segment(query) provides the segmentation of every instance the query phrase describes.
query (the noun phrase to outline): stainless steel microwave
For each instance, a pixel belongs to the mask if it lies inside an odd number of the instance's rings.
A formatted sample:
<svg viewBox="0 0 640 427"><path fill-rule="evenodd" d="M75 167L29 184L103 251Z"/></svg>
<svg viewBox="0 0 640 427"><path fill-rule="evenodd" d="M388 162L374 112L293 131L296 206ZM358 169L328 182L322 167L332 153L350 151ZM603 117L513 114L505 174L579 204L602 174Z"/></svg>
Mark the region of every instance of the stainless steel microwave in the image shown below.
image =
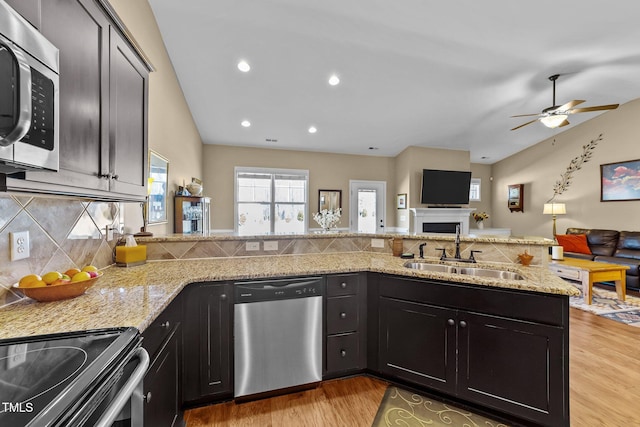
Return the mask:
<svg viewBox="0 0 640 427"><path fill-rule="evenodd" d="M59 166L59 138L58 134L59 110L58 90L59 84L59 51L46 38L9 6L4 0L0 0L0 173L10 174L27 170L44 170L57 171Z"/></svg>

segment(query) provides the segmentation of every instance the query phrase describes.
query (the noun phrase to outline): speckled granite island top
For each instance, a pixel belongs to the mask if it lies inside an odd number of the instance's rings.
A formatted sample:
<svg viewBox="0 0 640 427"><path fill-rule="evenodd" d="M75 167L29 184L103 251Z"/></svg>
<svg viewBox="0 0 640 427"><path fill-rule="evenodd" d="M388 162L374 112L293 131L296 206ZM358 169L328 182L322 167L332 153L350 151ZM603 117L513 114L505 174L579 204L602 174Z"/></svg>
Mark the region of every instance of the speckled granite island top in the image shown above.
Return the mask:
<svg viewBox="0 0 640 427"><path fill-rule="evenodd" d="M54 302L40 303L28 298L0 309L0 339L41 334L112 327L132 326L144 331L187 284L200 281L217 281L367 271L417 277L449 280L480 285L563 295L580 295L576 288L542 267L500 266L506 269L517 271L527 280L513 281L413 270L403 266L405 260L390 255L361 252L347 253L225 258L150 262L140 266L127 268L111 267L104 270L104 276L82 296L72 299Z"/></svg>

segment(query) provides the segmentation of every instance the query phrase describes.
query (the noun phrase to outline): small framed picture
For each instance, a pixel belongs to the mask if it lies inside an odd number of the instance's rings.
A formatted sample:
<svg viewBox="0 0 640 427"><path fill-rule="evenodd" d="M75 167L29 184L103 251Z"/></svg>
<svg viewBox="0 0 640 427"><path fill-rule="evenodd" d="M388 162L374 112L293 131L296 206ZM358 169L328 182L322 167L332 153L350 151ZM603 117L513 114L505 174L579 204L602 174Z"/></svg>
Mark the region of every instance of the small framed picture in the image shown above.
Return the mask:
<svg viewBox="0 0 640 427"><path fill-rule="evenodd" d="M406 209L407 207L407 194L405 193L401 193L403 194L397 194L397 209Z"/></svg>

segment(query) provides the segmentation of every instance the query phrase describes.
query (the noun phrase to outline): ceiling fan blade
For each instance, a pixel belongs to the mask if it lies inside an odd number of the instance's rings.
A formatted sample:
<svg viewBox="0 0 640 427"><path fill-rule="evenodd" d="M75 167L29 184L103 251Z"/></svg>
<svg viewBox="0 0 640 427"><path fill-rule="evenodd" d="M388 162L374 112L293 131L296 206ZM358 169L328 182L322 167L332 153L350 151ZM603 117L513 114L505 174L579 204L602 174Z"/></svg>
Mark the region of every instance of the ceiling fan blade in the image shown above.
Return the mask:
<svg viewBox="0 0 640 427"><path fill-rule="evenodd" d="M523 127L527 125L535 122L539 120L537 119L535 119L520 125L516 127L511 129L511 131L516 130Z"/></svg>
<svg viewBox="0 0 640 427"><path fill-rule="evenodd" d="M610 105L605 105L589 107L577 108L568 111L569 114L597 111L604 110L610 110L615 109L620 105L618 104L608 104Z"/></svg>
<svg viewBox="0 0 640 427"><path fill-rule="evenodd" d="M582 103L587 102L584 100L572 100L558 107L556 110L561 111L565 111L570 109Z"/></svg>
<svg viewBox="0 0 640 427"><path fill-rule="evenodd" d="M538 113L536 114L528 114L516 115L510 116L511 118L522 117L537 116L541 115Z"/></svg>
<svg viewBox="0 0 640 427"><path fill-rule="evenodd" d="M556 127L561 127L566 126L570 124L568 121L568 120L565 119L561 124Z"/></svg>

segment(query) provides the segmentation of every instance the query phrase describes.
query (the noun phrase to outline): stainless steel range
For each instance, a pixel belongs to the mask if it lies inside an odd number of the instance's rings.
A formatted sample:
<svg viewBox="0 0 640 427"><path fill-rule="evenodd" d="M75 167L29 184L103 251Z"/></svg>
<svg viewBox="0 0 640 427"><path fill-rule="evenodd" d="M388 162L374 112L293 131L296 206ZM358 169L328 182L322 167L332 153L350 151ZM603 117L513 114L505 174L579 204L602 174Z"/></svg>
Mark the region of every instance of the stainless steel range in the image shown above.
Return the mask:
<svg viewBox="0 0 640 427"><path fill-rule="evenodd" d="M142 379L149 365L149 357L142 347L140 334L136 328L116 328L0 340L0 426L104 426L121 425L142 426ZM113 424L120 419L121 424Z"/></svg>

